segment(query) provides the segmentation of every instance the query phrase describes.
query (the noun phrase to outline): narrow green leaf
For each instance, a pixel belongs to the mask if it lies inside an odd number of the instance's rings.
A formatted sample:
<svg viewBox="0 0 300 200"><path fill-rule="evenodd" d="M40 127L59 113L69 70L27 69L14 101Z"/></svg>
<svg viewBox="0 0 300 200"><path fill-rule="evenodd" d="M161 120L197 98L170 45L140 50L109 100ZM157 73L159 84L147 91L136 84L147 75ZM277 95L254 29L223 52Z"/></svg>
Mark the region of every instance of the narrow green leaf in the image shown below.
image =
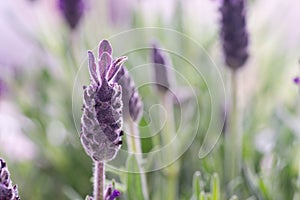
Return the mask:
<svg viewBox="0 0 300 200"><path fill-rule="evenodd" d="M197 170L194 174L193 179L193 199L198 200L200 200L201 186L201 173L198 171Z"/></svg>
<svg viewBox="0 0 300 200"><path fill-rule="evenodd" d="M198 199L203 200L207 200L205 192L202 191L200 194L200 198Z"/></svg>
<svg viewBox="0 0 300 200"><path fill-rule="evenodd" d="M219 179L218 174L215 173L213 176L211 183L211 190L212 196L212 200L219 200L220 198L220 183Z"/></svg>
<svg viewBox="0 0 300 200"><path fill-rule="evenodd" d="M142 188L141 178L140 174L136 173L130 173L128 172L127 175L127 199L134 200L144 200L144 198ZM127 167L128 171L139 171L139 167L135 156L133 155L134 156L129 156L127 162Z"/></svg>
<svg viewBox="0 0 300 200"><path fill-rule="evenodd" d="M212 196L211 193L207 193L206 196L206 200L212 200Z"/></svg>

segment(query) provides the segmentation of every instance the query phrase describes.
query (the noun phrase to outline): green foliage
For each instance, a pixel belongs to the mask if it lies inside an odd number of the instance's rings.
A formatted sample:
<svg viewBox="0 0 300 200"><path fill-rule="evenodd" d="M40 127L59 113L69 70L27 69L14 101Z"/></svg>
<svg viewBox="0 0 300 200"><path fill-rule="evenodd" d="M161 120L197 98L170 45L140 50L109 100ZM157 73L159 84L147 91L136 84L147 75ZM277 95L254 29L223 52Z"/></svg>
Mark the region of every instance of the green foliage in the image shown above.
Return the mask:
<svg viewBox="0 0 300 200"><path fill-rule="evenodd" d="M146 7L141 0L130 13L129 22L125 27L114 25L108 22L106 1L90 1L91 5L80 27L72 33L61 24L49 23L53 16L31 17L39 20L33 25L29 21L24 27L12 22L11 26L16 26L21 39L34 46L36 50L30 59L15 66L9 66L11 72L1 71L0 78L5 80L9 89L5 99L0 94L0 132L0 153L10 166L11 178L18 186L21 199L42 199L81 200L88 194L92 194L92 161L85 153L79 141L83 86L89 84L86 57L86 51L97 46L99 41L104 38L110 39L114 48L114 55L125 55L129 58L126 64L137 85L144 104L144 114L139 126L143 154L160 149L161 135L159 129L164 122L160 120L157 107L159 101L153 85L149 84L152 80L152 67L144 64L150 61L148 48L153 40L159 41L162 47L170 51L172 66L176 72L173 91L182 101L181 105L174 104L174 121L176 129L182 126L179 149L183 151L180 160L178 170L178 191L174 191L180 200L205 200L242 199L275 200L300 198L300 134L299 121L300 112L299 89L292 83L292 78L297 75L299 51L300 37L290 38L294 30L284 30L289 24L283 24L280 20L269 23L274 17L266 17L265 8L261 8L261 1L252 1L249 5L250 59L246 67L239 71L239 99L242 139L242 147L236 150L242 154L242 169L239 176L227 183L224 179L226 172L224 168L224 136L223 125L224 109L229 100L223 98L222 92L227 92L228 73L224 67L217 32L217 21L210 21L211 17L200 17L206 13L199 12L199 17L195 17L187 8L199 9L178 1L174 15L170 21L164 20L162 16L150 16L142 10ZM130 156L117 166L107 173L107 179L116 179L116 189L121 191L121 200L143 200L140 174L126 173L126 168L138 171L136 157ZM147 183L151 199L157 200L165 190L163 169L147 173ZM26 158L29 149L21 149L22 156L16 155L13 150L24 148L23 144L13 140L14 132L18 132L17 139L24 137L33 145L33 156ZM162 161L153 156L144 158L147 162L142 164L147 169L157 165ZM41 2L33 9L38 16L45 14ZM160 28L144 31L137 29L132 32L131 28L150 26L160 26ZM163 28L175 28L189 37L179 36ZM201 147L205 150L211 148L206 156L198 158ZM28 50L13 48L8 50L19 55ZM3 145L11 136L13 141L9 145ZM26 27L36 27L33 31L26 32ZM191 91L196 92L192 98L187 98ZM208 9L208 13L217 12L213 9ZM153 136L151 130L159 130ZM121 150L127 151L125 143ZM277 24L284 25L279 30ZM188 143L187 148L181 147Z"/></svg>
<svg viewBox="0 0 300 200"><path fill-rule="evenodd" d="M141 178L140 174L136 173L127 173L127 184L126 182L127 188L126 192L127 198L127 199L138 200L142 200L144 199L142 187ZM129 169L129 171L139 171L139 168L137 160L135 156L133 155L131 156L129 156L127 162L127 169Z"/></svg>

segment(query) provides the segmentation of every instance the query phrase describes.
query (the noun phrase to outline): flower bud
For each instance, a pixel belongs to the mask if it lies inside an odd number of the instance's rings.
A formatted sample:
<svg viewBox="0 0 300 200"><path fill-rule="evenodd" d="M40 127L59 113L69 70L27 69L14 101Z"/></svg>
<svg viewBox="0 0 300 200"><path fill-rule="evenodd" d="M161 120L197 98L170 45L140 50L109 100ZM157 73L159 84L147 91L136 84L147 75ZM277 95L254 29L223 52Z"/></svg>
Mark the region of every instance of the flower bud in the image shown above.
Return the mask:
<svg viewBox="0 0 300 200"><path fill-rule="evenodd" d="M97 65L95 62L95 58L92 52L88 51L89 61L89 71L91 79L91 82L89 86L84 87L83 104L83 114L81 120L82 129L81 132L81 141L86 152L94 161L99 161L103 162L112 160L116 155L122 143L121 138L122 132L121 130L123 121L122 118L122 90L120 85L113 80L127 58L126 57L122 57L112 60L112 48L107 40L102 40L99 46L99 57Z"/></svg>
<svg viewBox="0 0 300 200"><path fill-rule="evenodd" d="M143 110L143 104L140 97L133 80L125 66L122 66L120 70L116 76L115 81L122 86L122 92L123 112L123 117L125 121L127 121L131 119L135 122L137 122L140 120Z"/></svg>
<svg viewBox="0 0 300 200"><path fill-rule="evenodd" d="M221 21L221 36L223 48L225 59L227 66L233 70L236 70L244 65L248 58L248 48L247 50L248 42L248 33L246 29L246 24L244 0L222 0L222 4L220 10L222 16Z"/></svg>

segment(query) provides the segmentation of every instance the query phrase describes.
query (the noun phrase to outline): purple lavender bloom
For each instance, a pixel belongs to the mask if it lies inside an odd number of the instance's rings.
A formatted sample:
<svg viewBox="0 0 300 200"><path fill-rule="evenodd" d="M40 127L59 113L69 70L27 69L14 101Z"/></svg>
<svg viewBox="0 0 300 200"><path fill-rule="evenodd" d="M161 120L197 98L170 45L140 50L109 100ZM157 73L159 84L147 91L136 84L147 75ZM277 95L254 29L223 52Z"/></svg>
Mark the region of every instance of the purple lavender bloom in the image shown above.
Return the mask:
<svg viewBox="0 0 300 200"><path fill-rule="evenodd" d="M166 93L170 88L170 73L168 67L169 69L169 63L166 57L156 45L153 45L151 58L154 67L154 71L155 81L157 88L159 92Z"/></svg>
<svg viewBox="0 0 300 200"><path fill-rule="evenodd" d="M125 121L131 119L135 122L137 122L140 120L143 110L143 104L137 90L134 82L128 71L125 66L122 66L115 78L115 82L118 82L122 87L122 92L123 112L123 117Z"/></svg>
<svg viewBox="0 0 300 200"><path fill-rule="evenodd" d="M225 56L225 61L228 67L232 69L232 70L236 70L244 65L248 58L248 52L247 48L248 44L248 33L246 29L246 25L245 10L244 0L222 0L222 4L220 10L222 15L221 22L221 36L223 45L223 49Z"/></svg>
<svg viewBox="0 0 300 200"><path fill-rule="evenodd" d="M120 196L122 194L117 190L115 189L112 193L107 200L113 200Z"/></svg>
<svg viewBox="0 0 300 200"><path fill-rule="evenodd" d="M99 50L99 55L97 65L95 62L95 58L92 52L88 50L89 68L91 82L89 86L84 87L84 97L83 114L81 120L82 129L81 134L81 141L86 152L94 161L99 161L103 162L112 160L116 155L122 143L121 138L122 132L121 130L123 122L122 117L122 90L120 85L114 81L116 75L127 58L128 57L122 57L112 60L112 48L110 44L107 40L100 41Z"/></svg>
<svg viewBox="0 0 300 200"><path fill-rule="evenodd" d="M295 77L293 80L295 84L300 85L300 77Z"/></svg>
<svg viewBox="0 0 300 200"><path fill-rule="evenodd" d="M85 5L84 0L58 0L58 2L59 8L65 19L65 20L69 26L72 30L76 28L80 21L84 13Z"/></svg>
<svg viewBox="0 0 300 200"><path fill-rule="evenodd" d="M12 182L10 178L10 174L7 168L5 161L1 158L0 159L0 200L20 200L20 199L18 195L18 190L16 185L12 185Z"/></svg>
<svg viewBox="0 0 300 200"><path fill-rule="evenodd" d="M113 200L121 195L121 194L118 190L114 189L115 188L111 185L108 185L107 189L106 187L105 197L104 195L104 200Z"/></svg>

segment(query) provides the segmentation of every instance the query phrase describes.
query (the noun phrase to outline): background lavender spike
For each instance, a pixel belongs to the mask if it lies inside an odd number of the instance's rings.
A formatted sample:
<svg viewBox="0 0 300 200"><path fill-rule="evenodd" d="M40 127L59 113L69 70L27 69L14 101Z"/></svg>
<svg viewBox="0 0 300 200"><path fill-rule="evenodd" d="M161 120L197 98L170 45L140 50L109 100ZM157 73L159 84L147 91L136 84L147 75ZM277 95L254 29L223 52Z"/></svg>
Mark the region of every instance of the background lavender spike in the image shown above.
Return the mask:
<svg viewBox="0 0 300 200"><path fill-rule="evenodd" d="M109 161L113 159L120 148L121 141L121 137L120 137L123 120L122 119L122 93L121 86L113 80L108 81L106 78L106 74L110 71L111 68L116 68L110 59L106 59L105 62L100 62L96 65L97 71L100 71L99 67L104 68L101 72L106 73L96 78L98 78L97 84L92 83L88 86L84 88L84 98L83 113L81 121L82 126L81 137L81 141L86 152L94 161ZM111 57L111 55L107 49L111 48L110 44L104 39L100 44L99 52L103 54L98 56L102 58L104 54ZM90 63L95 60L93 54L89 53ZM95 69L89 72L93 78L94 77ZM114 73L118 72L116 69ZM126 60L124 57L123 62Z"/></svg>
<svg viewBox="0 0 300 200"><path fill-rule="evenodd" d="M222 16L221 21L221 36L226 65L233 70L235 70L243 66L247 60L249 55L248 54L247 45L248 47L248 33L246 29L246 25L245 10L244 0L223 0L220 10Z"/></svg>
<svg viewBox="0 0 300 200"><path fill-rule="evenodd" d="M7 168L5 161L1 158L0 159L0 200L20 200L20 199L18 195L18 190L16 185L12 185L12 182L10 178L10 174Z"/></svg>
<svg viewBox="0 0 300 200"><path fill-rule="evenodd" d="M155 81L158 91L165 93L169 90L170 86L170 73L168 68L169 66L170 68L169 63L165 56L157 46L158 45L154 44L152 50L151 60L153 64L154 68L154 71Z"/></svg>
<svg viewBox="0 0 300 200"><path fill-rule="evenodd" d="M59 8L67 23L71 29L75 29L78 25L80 21L83 16L85 7L85 3L84 0L58 0L58 2Z"/></svg>
<svg viewBox="0 0 300 200"><path fill-rule="evenodd" d="M126 121L130 119L131 119L135 122L139 121L142 115L143 109L143 104L136 88L134 81L130 75L128 71L125 66L122 66L115 78L115 82L118 82L122 87L122 91L123 111L123 117Z"/></svg>

